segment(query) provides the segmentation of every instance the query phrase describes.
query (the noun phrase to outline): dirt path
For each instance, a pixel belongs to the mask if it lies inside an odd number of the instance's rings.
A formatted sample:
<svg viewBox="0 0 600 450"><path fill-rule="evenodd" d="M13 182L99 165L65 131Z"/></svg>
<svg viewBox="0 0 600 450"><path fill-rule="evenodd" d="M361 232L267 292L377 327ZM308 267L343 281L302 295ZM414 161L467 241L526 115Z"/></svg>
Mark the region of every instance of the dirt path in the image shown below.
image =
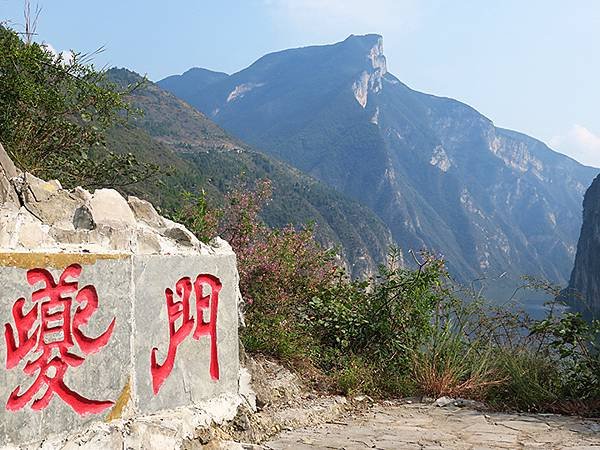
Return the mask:
<svg viewBox="0 0 600 450"><path fill-rule="evenodd" d="M291 449L297 450L326 449L503 449L600 449L600 421L589 420L553 415L524 415L518 414L484 413L467 408L443 407L422 404L377 405L365 413L348 415L332 422L313 427L284 432L265 444L263 448L276 450Z"/></svg>

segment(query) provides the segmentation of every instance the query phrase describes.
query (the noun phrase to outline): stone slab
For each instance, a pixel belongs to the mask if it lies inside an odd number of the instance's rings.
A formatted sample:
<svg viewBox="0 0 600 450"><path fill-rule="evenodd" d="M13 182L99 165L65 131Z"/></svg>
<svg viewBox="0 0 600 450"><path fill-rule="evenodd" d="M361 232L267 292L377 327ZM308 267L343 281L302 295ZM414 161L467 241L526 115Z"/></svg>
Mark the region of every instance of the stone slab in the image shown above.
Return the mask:
<svg viewBox="0 0 600 450"><path fill-rule="evenodd" d="M128 319L131 315L131 258L126 256L96 255L92 260L89 255L78 255L26 254L12 254L12 258L0 257L0 273L2 284L0 295L0 324L4 330L16 329L12 309L16 299L25 298L24 312L47 301L43 299L36 303L32 302L32 292L45 286L43 281L30 285L27 280L27 272L31 269L47 269L57 283L66 266L77 263L82 267L78 280L78 290L90 285L95 287L98 297L98 308L89 318L89 322L78 327L81 332L90 338L98 337L107 330L114 318L114 327L106 345L97 349L95 353L86 354L74 339L74 345L69 349L70 353L86 358L78 367L68 367L64 376L64 382L69 389L90 400L109 400L117 403L130 378L131 352L130 339L132 327ZM106 418L115 407L109 405L99 414L80 415L55 392L46 408L36 412L31 407L36 398L40 398L48 388L48 384L42 384L41 389L20 409L13 411L7 410L7 402L14 389L20 386L20 393L25 392L37 377L39 371L30 376L22 372L26 362L35 360L39 354L42 361L47 361L58 355L65 361L58 348L51 349L50 358L44 358L41 351L29 353L13 368L7 369L7 338L3 335L0 339L0 445L38 441L49 435L82 427L92 421ZM63 339L64 332L47 334L46 342ZM79 304L73 298L70 310L72 324ZM40 336L33 329L42 322L39 316L28 335ZM64 320L54 318L49 324L61 325ZM9 261L13 266L1 266ZM65 294L66 299L74 294ZM83 302L82 307L91 303Z"/></svg>
<svg viewBox="0 0 600 450"><path fill-rule="evenodd" d="M135 379L134 386L137 411L143 414L196 403L227 393L237 392L239 372L238 313L238 278L234 253L214 255L180 256L164 256L159 258L151 256L133 256L133 278L136 288L134 349L135 369ZM171 340L169 329L169 317L167 310L166 289L172 289L174 302L183 301L176 289L177 282L186 276L193 284L199 275L211 275L219 279L222 286L218 296L218 305L216 317L216 345L219 368L218 380L211 376L211 337L207 335L194 339L193 335L198 323L196 294L192 291L189 300L192 326L178 347L172 368L155 394L151 367L151 353L156 348L156 365L163 365L166 360ZM215 296L207 284L203 286L203 296L209 296L211 305ZM183 323L183 316L175 322L174 330L180 330ZM209 308L201 312L205 321L210 322Z"/></svg>

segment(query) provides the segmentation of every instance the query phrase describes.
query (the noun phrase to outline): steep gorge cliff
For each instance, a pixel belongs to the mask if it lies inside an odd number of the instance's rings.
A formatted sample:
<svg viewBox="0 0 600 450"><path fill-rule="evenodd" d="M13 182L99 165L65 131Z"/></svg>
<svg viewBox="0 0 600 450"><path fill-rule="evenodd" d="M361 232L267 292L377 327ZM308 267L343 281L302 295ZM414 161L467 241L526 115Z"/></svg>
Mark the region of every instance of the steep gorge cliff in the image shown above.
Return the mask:
<svg viewBox="0 0 600 450"><path fill-rule="evenodd" d="M580 312L586 317L600 318L600 177L597 177L585 194L583 205L583 223L577 249L574 267L571 276L568 289L563 292L564 297L574 310Z"/></svg>

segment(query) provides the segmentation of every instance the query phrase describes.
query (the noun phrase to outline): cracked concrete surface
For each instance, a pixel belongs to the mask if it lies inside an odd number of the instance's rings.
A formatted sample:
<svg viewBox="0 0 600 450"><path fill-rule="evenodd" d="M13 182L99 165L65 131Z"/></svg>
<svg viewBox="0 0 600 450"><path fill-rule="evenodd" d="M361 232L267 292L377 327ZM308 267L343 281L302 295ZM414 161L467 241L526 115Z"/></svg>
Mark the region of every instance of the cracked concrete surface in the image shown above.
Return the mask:
<svg viewBox="0 0 600 450"><path fill-rule="evenodd" d="M279 450L290 449L298 450L325 449L438 449L600 449L600 421L554 415L537 415L482 412L467 408L439 407L420 403L416 404L392 404L375 406L367 412L349 414L334 421L317 426L285 432L263 445L263 449Z"/></svg>

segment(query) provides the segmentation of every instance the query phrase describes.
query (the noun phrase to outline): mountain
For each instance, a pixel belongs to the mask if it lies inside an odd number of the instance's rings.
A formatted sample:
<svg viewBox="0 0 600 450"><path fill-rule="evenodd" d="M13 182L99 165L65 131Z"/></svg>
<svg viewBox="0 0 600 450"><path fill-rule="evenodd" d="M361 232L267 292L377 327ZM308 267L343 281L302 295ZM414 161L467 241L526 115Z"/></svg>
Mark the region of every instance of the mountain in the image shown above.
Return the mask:
<svg viewBox="0 0 600 450"><path fill-rule="evenodd" d="M580 206L585 189L598 172L552 150L540 141L516 132L499 128L473 108L456 100L425 94L411 89L387 71L381 35L351 36L337 44L291 49L266 55L244 70L202 86L181 97L232 134L311 175L370 208L390 227L394 240L404 248L427 248L444 255L453 274L462 282L506 273L514 279L523 274L536 275L558 283L566 282L574 259L576 242L581 221ZM177 92L172 86L159 82L165 89Z"/></svg>
<svg viewBox="0 0 600 450"><path fill-rule="evenodd" d="M193 68L180 75L174 75L166 78L161 81L162 88L172 93L176 96L182 98L195 95L200 90L212 83L223 80L229 76L226 73L213 71L201 68Z"/></svg>
<svg viewBox="0 0 600 450"><path fill-rule="evenodd" d="M563 293L563 299L567 301L575 311L581 312L586 317L600 319L600 177L597 177L585 194L583 205L583 221L573 270L570 279L568 288Z"/></svg>
<svg viewBox="0 0 600 450"><path fill-rule="evenodd" d="M223 204L225 193L243 181L250 183L267 177L272 181L273 197L263 212L262 217L270 226L279 227L289 224L302 225L314 222L317 237L325 246L339 248L341 257L352 275L357 276L374 273L378 265L385 262L388 249L392 242L390 230L370 210L290 166L253 149L238 139L233 138L198 111L153 83L149 82L135 90L129 98L130 103L143 111L143 116L131 119L128 125L112 129L108 141L109 148L115 151L132 153L142 160L152 162L170 171L171 175L160 179L158 184L150 180L127 188L127 192L145 197L159 204L163 209L172 210L178 206L183 191L198 192L203 188L214 204ZM134 84L141 79L139 75L125 69L110 69L109 79L120 85Z"/></svg>

